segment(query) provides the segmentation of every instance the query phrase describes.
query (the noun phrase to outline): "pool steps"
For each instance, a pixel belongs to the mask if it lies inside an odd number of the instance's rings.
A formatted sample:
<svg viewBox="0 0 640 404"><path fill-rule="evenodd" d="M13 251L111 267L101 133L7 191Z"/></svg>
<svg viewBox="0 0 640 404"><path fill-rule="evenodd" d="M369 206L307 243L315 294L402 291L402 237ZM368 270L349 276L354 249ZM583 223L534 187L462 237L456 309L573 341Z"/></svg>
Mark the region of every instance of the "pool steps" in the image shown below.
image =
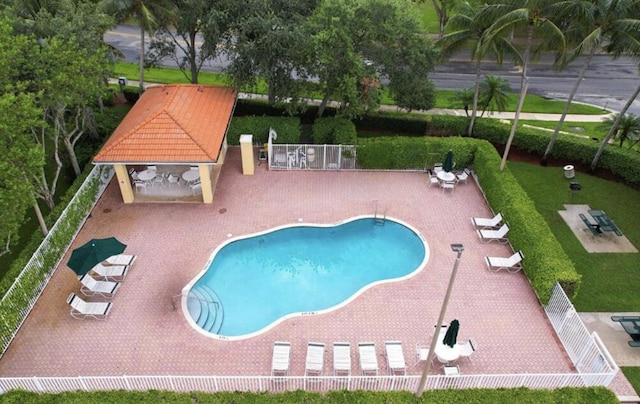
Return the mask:
<svg viewBox="0 0 640 404"><path fill-rule="evenodd" d="M223 319L223 310L220 300L214 291L209 287L205 285L196 285L190 290L187 302L188 310L192 318L196 321L197 325L206 331L214 333L218 333L222 325Z"/></svg>

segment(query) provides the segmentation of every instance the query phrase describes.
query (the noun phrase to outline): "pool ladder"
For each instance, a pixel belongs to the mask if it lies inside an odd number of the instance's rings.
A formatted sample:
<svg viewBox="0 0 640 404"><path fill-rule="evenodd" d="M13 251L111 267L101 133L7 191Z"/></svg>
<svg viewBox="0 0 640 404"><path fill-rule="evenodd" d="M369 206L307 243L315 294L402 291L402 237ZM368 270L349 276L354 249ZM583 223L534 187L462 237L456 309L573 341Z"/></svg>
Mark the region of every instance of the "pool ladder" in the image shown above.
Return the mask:
<svg viewBox="0 0 640 404"><path fill-rule="evenodd" d="M384 212L382 212L382 216L380 217L378 212L379 208L379 202L378 200L374 200L374 206L375 204L374 211L374 223L377 225L381 225L382 227L385 223L386 219L386 214L387 210L385 206Z"/></svg>

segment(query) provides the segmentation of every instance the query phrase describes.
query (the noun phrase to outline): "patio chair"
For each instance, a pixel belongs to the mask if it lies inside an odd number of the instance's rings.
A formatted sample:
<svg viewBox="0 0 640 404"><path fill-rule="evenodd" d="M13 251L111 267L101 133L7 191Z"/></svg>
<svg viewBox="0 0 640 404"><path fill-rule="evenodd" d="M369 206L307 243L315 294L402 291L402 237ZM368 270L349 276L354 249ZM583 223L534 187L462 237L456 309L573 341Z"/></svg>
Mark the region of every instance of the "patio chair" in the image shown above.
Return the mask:
<svg viewBox="0 0 640 404"><path fill-rule="evenodd" d="M378 375L378 365L376 353L375 344L371 342L358 343L358 348L360 364L360 367L362 375Z"/></svg>
<svg viewBox="0 0 640 404"><path fill-rule="evenodd" d="M466 184L468 179L470 175L470 173L469 169L465 168L463 171L458 174L456 174L457 181L459 182L463 182Z"/></svg>
<svg viewBox="0 0 640 404"><path fill-rule="evenodd" d="M476 230L482 242L488 243L489 242L496 241L499 243L508 243L506 236L509 230L508 224L504 223L498 230L484 229Z"/></svg>
<svg viewBox="0 0 640 404"><path fill-rule="evenodd" d="M171 173L169 173L167 177L167 185L170 186L173 184L175 184L179 186L180 187L182 186L180 182L181 177L179 176L175 176Z"/></svg>
<svg viewBox="0 0 640 404"><path fill-rule="evenodd" d="M155 165L148 165L147 168L147 170L156 171L157 171L157 166Z"/></svg>
<svg viewBox="0 0 640 404"><path fill-rule="evenodd" d="M474 227L482 229L494 229L500 227L503 219L501 212L499 212L492 218L471 218L472 224L473 222Z"/></svg>
<svg viewBox="0 0 640 404"><path fill-rule="evenodd" d="M71 307L70 315L77 319L83 320L89 317L99 320L105 320L110 311L113 303L108 302L87 302L80 298L75 293L71 293L67 298L67 302Z"/></svg>
<svg viewBox="0 0 640 404"><path fill-rule="evenodd" d="M456 185L454 181L443 181L441 182L440 183L440 187L442 188L443 192L443 194L446 190L450 190L453 191Z"/></svg>
<svg viewBox="0 0 640 404"><path fill-rule="evenodd" d="M107 258L105 261L106 264L111 265L125 265L129 266L133 265L133 264L137 258L137 256L135 255L119 254Z"/></svg>
<svg viewBox="0 0 640 404"><path fill-rule="evenodd" d="M474 354L477 348L477 344L471 339L468 340L468 341L460 343L460 355L461 357L465 357L470 361L471 361L470 357Z"/></svg>
<svg viewBox="0 0 640 404"><path fill-rule="evenodd" d="M415 360L414 366L417 366L420 362L425 361L428 359L428 355L430 347L431 346L417 343L416 345Z"/></svg>
<svg viewBox="0 0 640 404"><path fill-rule="evenodd" d="M273 346L273 350L271 372L271 376L287 376L289 371L290 355L291 346L290 342L276 341Z"/></svg>
<svg viewBox="0 0 640 404"><path fill-rule="evenodd" d="M496 272L505 269L511 273L517 273L522 269L521 262L524 257L522 251L518 251L511 256L507 258L499 257L485 257L486 262L489 270Z"/></svg>
<svg viewBox="0 0 640 404"><path fill-rule="evenodd" d="M441 171L443 171L443 168L441 163L437 163L436 165L435 163L433 170L435 174L436 174Z"/></svg>
<svg viewBox="0 0 640 404"><path fill-rule="evenodd" d="M92 268L92 270L96 275L104 280L111 281L121 281L125 278L128 271L129 265L103 265L101 262Z"/></svg>
<svg viewBox="0 0 640 404"><path fill-rule="evenodd" d="M130 177L131 175L132 180L137 181L138 179L138 175L137 171L133 168L132 167L129 171Z"/></svg>
<svg viewBox="0 0 640 404"><path fill-rule="evenodd" d="M439 180L435 174L428 170L429 182L428 181L429 188L434 184L439 185Z"/></svg>
<svg viewBox="0 0 640 404"><path fill-rule="evenodd" d="M340 375L349 376L351 373L351 357L350 344L347 342L337 342L333 344L333 359L334 375L338 376Z"/></svg>
<svg viewBox="0 0 640 404"><path fill-rule="evenodd" d="M458 365L446 365L443 367L444 375L447 376L458 376L461 374L460 369Z"/></svg>
<svg viewBox="0 0 640 404"><path fill-rule="evenodd" d="M100 281L95 279L87 273L79 278L82 284L81 291L84 295L89 296L99 295L106 298L112 298L120 286L120 282L104 281Z"/></svg>
<svg viewBox="0 0 640 404"><path fill-rule="evenodd" d="M385 341L385 350L387 361L387 365L389 374L394 375L406 375L406 365L403 352L402 343L399 341Z"/></svg>
<svg viewBox="0 0 640 404"><path fill-rule="evenodd" d="M305 366L305 376L320 376L323 372L325 343L309 342L307 346L307 350Z"/></svg>
<svg viewBox="0 0 640 404"><path fill-rule="evenodd" d="M202 184L200 183L197 183L190 185L191 190L193 195L200 194L202 193Z"/></svg>
<svg viewBox="0 0 640 404"><path fill-rule="evenodd" d="M139 192L145 194L147 193L147 183L139 180L135 180L134 183L136 190L136 192Z"/></svg>

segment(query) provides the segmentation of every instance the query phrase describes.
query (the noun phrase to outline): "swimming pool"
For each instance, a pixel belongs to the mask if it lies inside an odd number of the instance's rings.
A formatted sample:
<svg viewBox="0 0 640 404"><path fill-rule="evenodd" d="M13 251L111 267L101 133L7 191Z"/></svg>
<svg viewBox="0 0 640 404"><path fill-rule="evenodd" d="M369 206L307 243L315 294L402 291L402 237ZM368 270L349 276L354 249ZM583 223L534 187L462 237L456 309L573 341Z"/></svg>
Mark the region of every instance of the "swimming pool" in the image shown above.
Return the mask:
<svg viewBox="0 0 640 404"><path fill-rule="evenodd" d="M336 309L350 302L365 290L379 283L407 279L424 267L428 258L428 246L419 232L397 220L388 218L381 220L366 215L329 225L301 224L280 227L261 233L231 239L216 248L204 270L183 289L182 307L188 322L197 330L206 335L226 339L244 339L263 332L289 317L296 315L309 315Z"/></svg>

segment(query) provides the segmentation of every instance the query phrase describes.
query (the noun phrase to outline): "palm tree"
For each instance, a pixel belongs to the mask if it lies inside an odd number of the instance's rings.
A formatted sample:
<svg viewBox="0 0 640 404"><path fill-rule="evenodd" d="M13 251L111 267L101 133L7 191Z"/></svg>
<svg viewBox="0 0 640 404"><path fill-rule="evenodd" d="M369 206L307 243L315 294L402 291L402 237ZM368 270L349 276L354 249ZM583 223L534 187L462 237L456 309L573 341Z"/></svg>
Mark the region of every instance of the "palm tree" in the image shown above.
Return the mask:
<svg viewBox="0 0 640 404"><path fill-rule="evenodd" d="M470 105L474 103L474 93L473 89L465 89L456 91L450 100L452 102L451 106L455 108L459 107L461 104L464 109L466 116L469 117L469 109Z"/></svg>
<svg viewBox="0 0 640 404"><path fill-rule="evenodd" d="M527 75L528 65L533 53L536 53L544 48L553 48L560 54L564 54L566 44L564 35L561 28L554 23L548 16L556 2L552 0L506 0L506 4L491 4L484 7L486 18L495 21L487 31L487 39L484 46L493 41L495 37L510 33L515 28L524 27L526 36L525 46L522 52L522 76L518 101L512 127L505 148L501 163L500 170L504 169L511 144L517 128L519 118L527 91L529 79ZM543 38L540 45L533 49L534 32Z"/></svg>
<svg viewBox="0 0 640 404"><path fill-rule="evenodd" d="M615 114L614 116L610 116L604 119L600 128L610 130L616 121L619 121L613 138L619 141L619 147L622 147L625 140L633 141L630 148L640 139L640 117L633 114L623 114L619 120L618 117L622 114Z"/></svg>
<svg viewBox="0 0 640 404"><path fill-rule="evenodd" d="M483 109L481 117L487 109L492 112L496 110L501 111L499 112L505 111L509 100L508 94L510 93L511 89L509 82L505 79L501 77L491 75L487 75L480 85L480 96Z"/></svg>
<svg viewBox="0 0 640 404"><path fill-rule="evenodd" d="M518 52L508 40L500 36L495 36L488 42L485 33L491 25L491 21L483 12L484 6L479 7L474 2L465 1L459 4L456 15L450 18L448 26L455 31L444 36L436 42L447 56L448 55L471 44L471 59L476 61L475 71L476 75L474 86L474 95L471 119L467 132L468 137L472 135L477 112L481 77L481 63L487 53L491 53L495 58L498 65L502 64L503 55L507 54L518 60Z"/></svg>
<svg viewBox="0 0 640 404"><path fill-rule="evenodd" d="M129 18L135 19L140 28L140 37L139 72L139 90L141 94L144 90L144 85L145 31L151 33L157 26L156 19L156 15L163 14L166 16L171 15L170 6L162 1L144 0L102 0L100 7L107 13L114 16L117 22L121 22Z"/></svg>
<svg viewBox="0 0 640 404"><path fill-rule="evenodd" d="M574 97L594 55L601 48L603 44L611 41L611 37L616 31L629 29L629 25L625 21L637 7L632 5L638 0L593 0L589 1L581 0L571 0L561 7L555 7L555 17L557 21L569 21L566 32L569 41L578 42L568 58L569 62L574 60L579 56L586 53L588 56L581 70L564 107L562 115L556 126L541 160L541 165L546 165L547 159L552 150Z"/></svg>

